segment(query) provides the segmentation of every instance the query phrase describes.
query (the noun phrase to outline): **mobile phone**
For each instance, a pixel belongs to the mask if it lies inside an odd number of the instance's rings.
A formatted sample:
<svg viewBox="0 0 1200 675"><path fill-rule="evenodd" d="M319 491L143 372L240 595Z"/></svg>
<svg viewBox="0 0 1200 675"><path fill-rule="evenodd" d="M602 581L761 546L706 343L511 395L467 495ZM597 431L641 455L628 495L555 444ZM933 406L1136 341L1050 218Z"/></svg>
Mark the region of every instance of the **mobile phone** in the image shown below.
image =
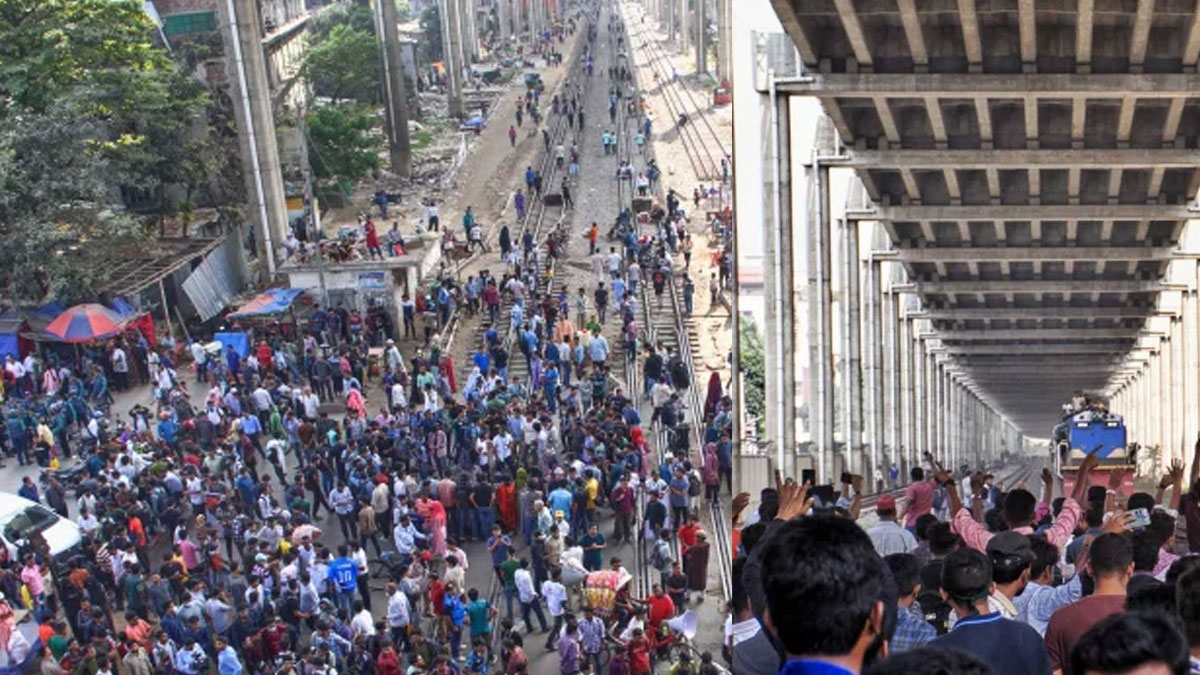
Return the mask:
<svg viewBox="0 0 1200 675"><path fill-rule="evenodd" d="M810 491L814 497L817 504L824 507L832 507L836 502L836 493L832 484L813 486Z"/></svg>
<svg viewBox="0 0 1200 675"><path fill-rule="evenodd" d="M852 483L852 474L848 472L842 472L840 478L840 482L843 484L848 485Z"/></svg>
<svg viewBox="0 0 1200 675"><path fill-rule="evenodd" d="M1138 508L1131 511L1130 512L1133 517L1130 526L1134 529L1142 529L1150 525L1151 521L1150 514L1148 510L1144 508Z"/></svg>
<svg viewBox="0 0 1200 675"><path fill-rule="evenodd" d="M802 469L801 474L801 484L808 483L810 486L815 484L816 473L815 469Z"/></svg>

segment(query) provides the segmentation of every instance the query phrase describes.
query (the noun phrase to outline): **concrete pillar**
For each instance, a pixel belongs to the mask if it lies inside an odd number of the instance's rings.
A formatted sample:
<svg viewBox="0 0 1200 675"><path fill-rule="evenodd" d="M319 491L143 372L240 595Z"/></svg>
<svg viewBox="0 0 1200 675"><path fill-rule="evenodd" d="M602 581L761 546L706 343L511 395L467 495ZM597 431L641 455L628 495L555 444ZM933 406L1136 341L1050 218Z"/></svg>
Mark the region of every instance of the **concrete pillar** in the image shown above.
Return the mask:
<svg viewBox="0 0 1200 675"><path fill-rule="evenodd" d="M732 80L732 56L731 52L732 38L732 0L715 0L716 4L717 33L716 48L716 70L718 82Z"/></svg>
<svg viewBox="0 0 1200 675"><path fill-rule="evenodd" d="M512 11L510 5L510 0L496 0L496 11L497 33L501 41L507 41L512 33L510 22Z"/></svg>
<svg viewBox="0 0 1200 675"><path fill-rule="evenodd" d="M1200 435L1200 338L1197 333L1200 329L1200 286L1195 273L1193 272L1192 286L1185 295L1183 332L1185 337L1185 404L1186 418L1182 452L1186 463L1190 466L1195 442Z"/></svg>
<svg viewBox="0 0 1200 675"><path fill-rule="evenodd" d="M1158 356L1159 364L1159 377L1158 386L1155 392L1155 404L1159 412L1159 439L1158 443L1162 448L1161 459L1169 457L1171 441L1172 415L1171 380L1171 355L1170 342L1169 337L1160 340Z"/></svg>
<svg viewBox="0 0 1200 675"><path fill-rule="evenodd" d="M767 306L772 308L775 320L764 327L764 342L769 359L766 371L766 440L771 444L777 466L785 475L798 477L795 437L796 403L793 387L796 381L795 366L794 327L802 323L815 324L815 279L809 279L808 315L800 318L794 316L793 288L794 268L791 242L794 224L789 200L779 200L777 210L775 200L770 200L771 236L766 238L766 290ZM789 116L789 100L786 96L777 98L775 108L767 107L767 119L774 115L780 119L778 149L771 134L763 134L762 157L776 159L764 163L764 194L773 194L776 179L782 194L790 194L791 188L789 124L781 122ZM800 223L811 257L816 236L816 219L806 211ZM809 388L805 398L811 403L817 401L817 384L812 376L804 381ZM810 407L809 428L814 430L819 426L818 411ZM809 339L810 359L815 359L814 327L810 325ZM814 180L810 170L807 179Z"/></svg>
<svg viewBox="0 0 1200 675"><path fill-rule="evenodd" d="M928 410L928 393L927 366L922 342L917 336L917 327L914 319L909 318L905 321L910 353L910 369L913 392L913 434L914 444L917 456L923 458L925 453L930 451L927 414Z"/></svg>
<svg viewBox="0 0 1200 675"><path fill-rule="evenodd" d="M463 106L461 86L461 75L462 69L460 36L461 32L458 8L459 4L458 0L439 0L442 20L444 61L447 83L448 113L451 118L461 118L463 114Z"/></svg>
<svg viewBox="0 0 1200 675"><path fill-rule="evenodd" d="M708 43L707 43L705 25L707 20L706 11L707 13L706 0L693 0L695 3L695 10L694 15L695 19L693 31L694 31L696 60L696 73L708 73L707 58Z"/></svg>
<svg viewBox="0 0 1200 675"><path fill-rule="evenodd" d="M930 443L933 449L934 456L947 465L950 459L945 450L944 437L942 433L942 423L944 415L943 392L941 369L934 354L929 353L927 348L927 355L929 362L931 399L930 404L931 423L930 430Z"/></svg>
<svg viewBox="0 0 1200 675"><path fill-rule="evenodd" d="M907 461L906 470L910 470L912 466L916 466L920 458L916 430L916 409L914 373L914 362L909 320L904 315L904 296L898 292L895 296L897 301L896 312L899 334L896 347L900 350L900 371L902 406L900 413L902 430L901 442Z"/></svg>
<svg viewBox="0 0 1200 675"><path fill-rule="evenodd" d="M871 434L870 470L874 473L876 468L882 466L886 435L884 425L885 418L884 411L885 390L884 355L883 347L884 327L881 261L873 258L868 261L870 272L870 286L868 291L871 321L868 335L871 348L871 376L870 380L871 402L870 408L872 419Z"/></svg>
<svg viewBox="0 0 1200 675"><path fill-rule="evenodd" d="M286 238L288 230L287 213L265 55L260 41L262 33L259 10L255 0L218 0L217 4L220 15L231 84L230 90L239 136L239 146L247 188L248 215L254 227L257 254L261 262L260 279L264 283L272 281L275 271L275 251Z"/></svg>
<svg viewBox="0 0 1200 675"><path fill-rule="evenodd" d="M843 358L845 365L842 391L843 401L842 431L844 440L843 459L848 471L860 474L859 458L862 450L864 423L864 406L863 323L861 301L863 293L860 283L859 232L857 219L841 219L839 225L840 261L842 265L841 276L841 333L843 337Z"/></svg>
<svg viewBox="0 0 1200 675"><path fill-rule="evenodd" d="M400 54L396 9L394 0L378 0L376 8L377 26L383 53L385 102L385 108L388 119L390 165L393 173L406 179L411 173L411 147L409 134L406 86L404 69Z"/></svg>
<svg viewBox="0 0 1200 675"><path fill-rule="evenodd" d="M476 0L459 0L460 22L462 26L462 43L464 68L469 66L478 56L477 5Z"/></svg>
<svg viewBox="0 0 1200 675"><path fill-rule="evenodd" d="M1169 458L1177 458L1182 459L1185 447L1184 430L1184 422L1186 416L1184 383L1187 371L1184 353L1185 340L1182 331L1182 317L1172 319L1171 325L1172 362L1171 375L1172 419L1172 437ZM1186 303L1187 294L1185 290L1182 300ZM1169 467L1170 463L1168 458L1165 465Z"/></svg>
<svg viewBox="0 0 1200 675"><path fill-rule="evenodd" d="M886 322L885 351L887 357L888 395L884 406L885 418L885 428L888 432L889 463L899 468L902 473L907 472L909 465L908 458L904 454L904 412L906 400L903 394L902 371L902 360L900 340L900 308L899 295L889 289L884 305L885 313L889 316Z"/></svg>
<svg viewBox="0 0 1200 675"><path fill-rule="evenodd" d="M818 481L825 482L831 479L834 453L834 430L835 418L833 376L835 369L832 335L832 286L831 282L832 266L832 234L833 226L830 206L829 169L827 165L817 165L818 187L817 198L820 203L817 226L817 264L814 271L817 276L818 292L815 298L819 306L818 328L819 334L819 370L817 374L822 391L818 403L822 425L818 444L826 473L818 472Z"/></svg>

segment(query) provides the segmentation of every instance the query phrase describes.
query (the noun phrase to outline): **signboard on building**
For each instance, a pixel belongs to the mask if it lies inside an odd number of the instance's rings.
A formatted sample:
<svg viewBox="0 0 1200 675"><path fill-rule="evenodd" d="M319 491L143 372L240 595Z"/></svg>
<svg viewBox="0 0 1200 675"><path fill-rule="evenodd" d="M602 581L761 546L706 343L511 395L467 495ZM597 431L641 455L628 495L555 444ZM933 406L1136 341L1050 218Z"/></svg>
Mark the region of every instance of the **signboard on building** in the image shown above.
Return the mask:
<svg viewBox="0 0 1200 675"><path fill-rule="evenodd" d="M368 272L360 273L358 277L358 287L363 290L387 290L385 272L381 271L376 272Z"/></svg>

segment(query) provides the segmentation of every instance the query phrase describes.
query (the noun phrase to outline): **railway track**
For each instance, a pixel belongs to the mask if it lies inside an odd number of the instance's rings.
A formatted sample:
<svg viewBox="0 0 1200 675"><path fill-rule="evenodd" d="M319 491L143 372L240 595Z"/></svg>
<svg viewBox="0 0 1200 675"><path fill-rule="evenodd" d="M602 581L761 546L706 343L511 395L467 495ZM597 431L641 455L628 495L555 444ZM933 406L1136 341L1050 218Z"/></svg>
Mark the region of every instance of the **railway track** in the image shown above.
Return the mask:
<svg viewBox="0 0 1200 675"><path fill-rule="evenodd" d="M679 76L666 52L647 32L640 22L637 33L640 43L639 49L645 54L656 84L662 93L676 129L685 148L696 178L703 181L724 180L726 167L731 170L733 158L705 113L709 109L703 100L698 101L692 91L679 81ZM686 116L686 123L680 124L680 120Z"/></svg>

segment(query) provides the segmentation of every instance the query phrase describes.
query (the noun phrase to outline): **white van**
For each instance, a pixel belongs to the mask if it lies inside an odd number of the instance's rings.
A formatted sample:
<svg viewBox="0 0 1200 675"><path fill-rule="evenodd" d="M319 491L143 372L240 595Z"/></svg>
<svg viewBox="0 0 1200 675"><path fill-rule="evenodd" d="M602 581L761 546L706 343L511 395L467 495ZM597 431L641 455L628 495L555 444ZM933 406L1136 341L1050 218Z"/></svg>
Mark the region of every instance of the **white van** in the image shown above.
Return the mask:
<svg viewBox="0 0 1200 675"><path fill-rule="evenodd" d="M48 507L12 493L0 492L0 536L10 561L18 558L20 548L25 545L29 536L40 531L47 542L53 561L63 566L72 557L80 553L82 546L82 531L76 523L63 518Z"/></svg>

